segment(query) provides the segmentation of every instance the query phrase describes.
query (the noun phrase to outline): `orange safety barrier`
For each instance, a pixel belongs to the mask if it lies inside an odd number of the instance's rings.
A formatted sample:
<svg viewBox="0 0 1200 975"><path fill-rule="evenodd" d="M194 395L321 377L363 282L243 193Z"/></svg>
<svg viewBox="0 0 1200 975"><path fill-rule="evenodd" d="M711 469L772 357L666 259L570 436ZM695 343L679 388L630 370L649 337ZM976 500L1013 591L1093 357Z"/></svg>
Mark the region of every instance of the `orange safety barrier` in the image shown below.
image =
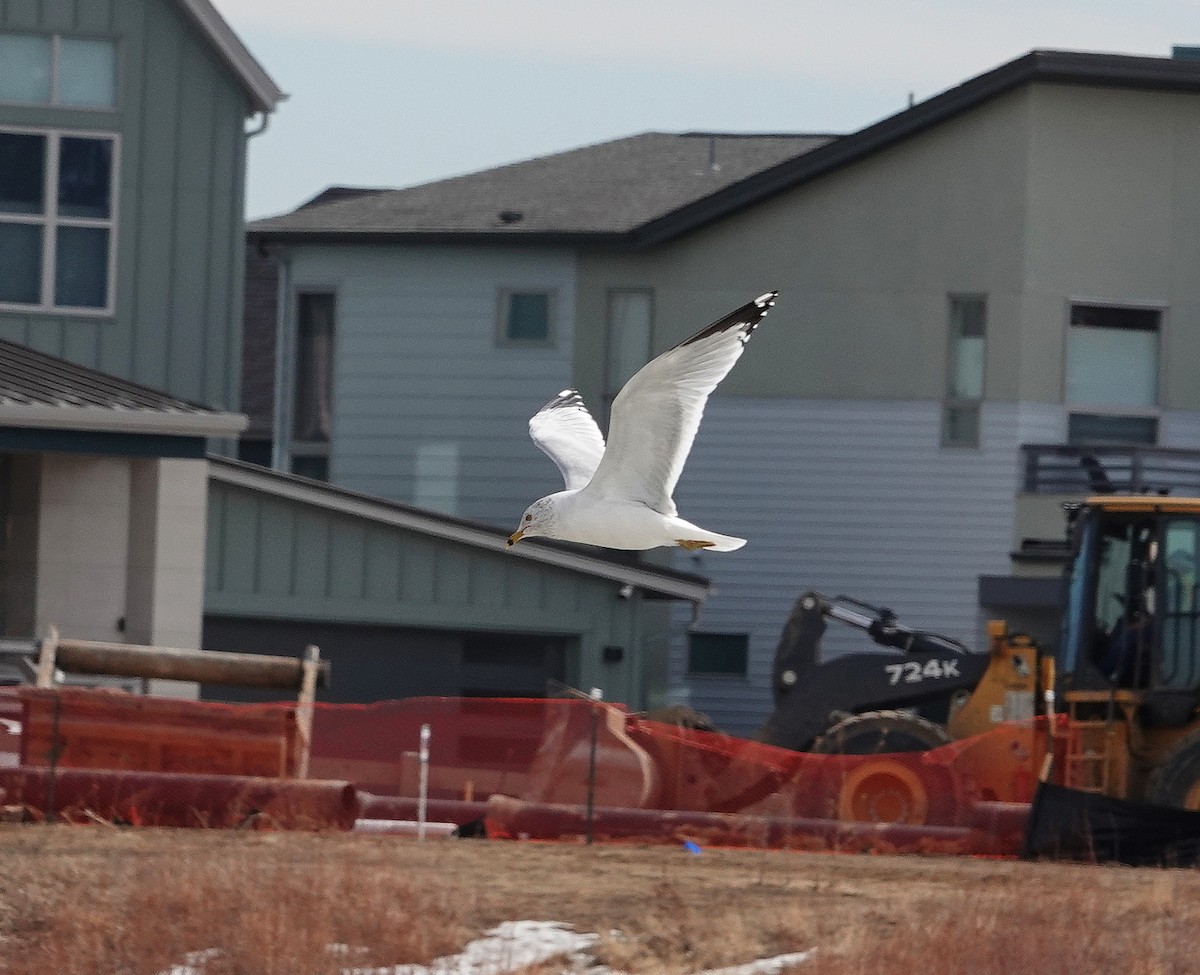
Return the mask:
<svg viewBox="0 0 1200 975"><path fill-rule="evenodd" d="M316 704L308 776L320 782L352 783L361 816L372 819L413 819L418 814L420 728L431 728L426 819L485 826L490 836L678 840L682 835L712 843L838 849L881 849L1014 854L1018 851L1047 738L1041 723L1014 723L928 752L867 755L816 755L649 720L616 705L581 699L418 698L364 705ZM149 698L101 691L21 689L16 695L24 710L20 767L52 766L58 770L104 767L155 773L247 775L290 781L296 777L295 705L231 705Z"/></svg>
<svg viewBox="0 0 1200 975"><path fill-rule="evenodd" d="M229 705L79 688L41 689L22 686L15 694L23 706L20 764L66 767L276 777L292 776L297 770L298 742L295 707Z"/></svg>

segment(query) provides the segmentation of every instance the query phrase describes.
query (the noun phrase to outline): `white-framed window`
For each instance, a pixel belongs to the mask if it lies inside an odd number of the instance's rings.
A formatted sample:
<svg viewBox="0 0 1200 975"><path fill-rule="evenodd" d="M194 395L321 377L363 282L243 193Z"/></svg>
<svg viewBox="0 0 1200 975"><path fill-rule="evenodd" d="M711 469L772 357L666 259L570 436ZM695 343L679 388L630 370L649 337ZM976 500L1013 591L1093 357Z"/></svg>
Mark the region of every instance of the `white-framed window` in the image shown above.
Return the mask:
<svg viewBox="0 0 1200 975"><path fill-rule="evenodd" d="M1064 390L1068 413L1068 442L1074 444L1120 443L1154 444L1158 441L1159 410L1160 336L1163 313L1162 307L1072 302L1069 307Z"/></svg>
<svg viewBox="0 0 1200 975"><path fill-rule="evenodd" d="M605 394L610 403L624 385L650 358L654 312L654 292L647 288L613 289L608 290L607 311L606 362L604 382Z"/></svg>
<svg viewBox="0 0 1200 975"><path fill-rule="evenodd" d="M110 39L79 37L62 35L0 32L0 103L108 110L116 109L118 100L118 55L116 42Z"/></svg>
<svg viewBox="0 0 1200 975"><path fill-rule="evenodd" d="M111 314L114 302L119 138L113 133L0 127L0 309L58 311L82 314Z"/></svg>
<svg viewBox="0 0 1200 975"><path fill-rule="evenodd" d="M529 346L538 347L553 346L555 339L554 317L556 313L556 295L552 290L536 289L500 288L498 295L497 342L503 346Z"/></svg>
<svg viewBox="0 0 1200 975"><path fill-rule="evenodd" d="M944 446L978 447L980 443L980 418L983 399L986 361L986 296L951 294L948 300L949 335L947 389L943 405L942 442Z"/></svg>

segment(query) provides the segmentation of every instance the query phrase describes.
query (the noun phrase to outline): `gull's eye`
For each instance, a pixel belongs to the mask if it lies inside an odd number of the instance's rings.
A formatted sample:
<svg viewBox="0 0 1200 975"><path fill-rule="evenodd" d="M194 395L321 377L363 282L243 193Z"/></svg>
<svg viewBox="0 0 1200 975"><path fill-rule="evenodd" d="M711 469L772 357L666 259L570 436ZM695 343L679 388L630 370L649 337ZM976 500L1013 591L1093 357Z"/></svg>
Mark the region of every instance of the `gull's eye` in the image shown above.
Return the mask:
<svg viewBox="0 0 1200 975"><path fill-rule="evenodd" d="M528 522L532 520L532 515L530 514L526 514L524 519L527 523Z"/></svg>

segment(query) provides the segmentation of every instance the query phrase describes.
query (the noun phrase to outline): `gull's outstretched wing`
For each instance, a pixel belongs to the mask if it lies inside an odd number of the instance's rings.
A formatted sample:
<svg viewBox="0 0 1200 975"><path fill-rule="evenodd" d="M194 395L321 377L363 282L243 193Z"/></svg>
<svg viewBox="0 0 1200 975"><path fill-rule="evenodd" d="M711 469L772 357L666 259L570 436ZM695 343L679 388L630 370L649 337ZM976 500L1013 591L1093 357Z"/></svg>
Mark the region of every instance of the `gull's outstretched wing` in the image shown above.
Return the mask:
<svg viewBox="0 0 1200 975"><path fill-rule="evenodd" d="M608 446L588 490L604 497L637 500L666 515L676 514L672 495L695 437L708 397L741 355L752 332L774 304L778 292L770 292L755 299L658 356L634 375L614 400L610 417Z"/></svg>
<svg viewBox="0 0 1200 975"><path fill-rule="evenodd" d="M529 421L529 431L534 443L552 459L562 474L568 490L581 488L590 481L605 452L604 438L577 391L569 389L561 392L541 408Z"/></svg>

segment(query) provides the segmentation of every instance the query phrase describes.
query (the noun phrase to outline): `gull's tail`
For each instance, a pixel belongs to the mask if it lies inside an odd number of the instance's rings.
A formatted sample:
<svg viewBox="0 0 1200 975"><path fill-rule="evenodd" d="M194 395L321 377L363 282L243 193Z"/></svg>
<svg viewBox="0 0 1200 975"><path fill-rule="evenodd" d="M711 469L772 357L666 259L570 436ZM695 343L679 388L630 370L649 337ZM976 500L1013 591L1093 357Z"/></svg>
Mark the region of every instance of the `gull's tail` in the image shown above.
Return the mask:
<svg viewBox="0 0 1200 975"><path fill-rule="evenodd" d="M677 545L688 550L701 550L719 552L737 551L747 543L745 539L712 532L679 518L674 518L669 530L673 535Z"/></svg>
<svg viewBox="0 0 1200 975"><path fill-rule="evenodd" d="M706 546L707 550L719 552L725 552L732 551L742 548L746 543L746 539L709 532L704 532L705 539L713 542L712 546Z"/></svg>

